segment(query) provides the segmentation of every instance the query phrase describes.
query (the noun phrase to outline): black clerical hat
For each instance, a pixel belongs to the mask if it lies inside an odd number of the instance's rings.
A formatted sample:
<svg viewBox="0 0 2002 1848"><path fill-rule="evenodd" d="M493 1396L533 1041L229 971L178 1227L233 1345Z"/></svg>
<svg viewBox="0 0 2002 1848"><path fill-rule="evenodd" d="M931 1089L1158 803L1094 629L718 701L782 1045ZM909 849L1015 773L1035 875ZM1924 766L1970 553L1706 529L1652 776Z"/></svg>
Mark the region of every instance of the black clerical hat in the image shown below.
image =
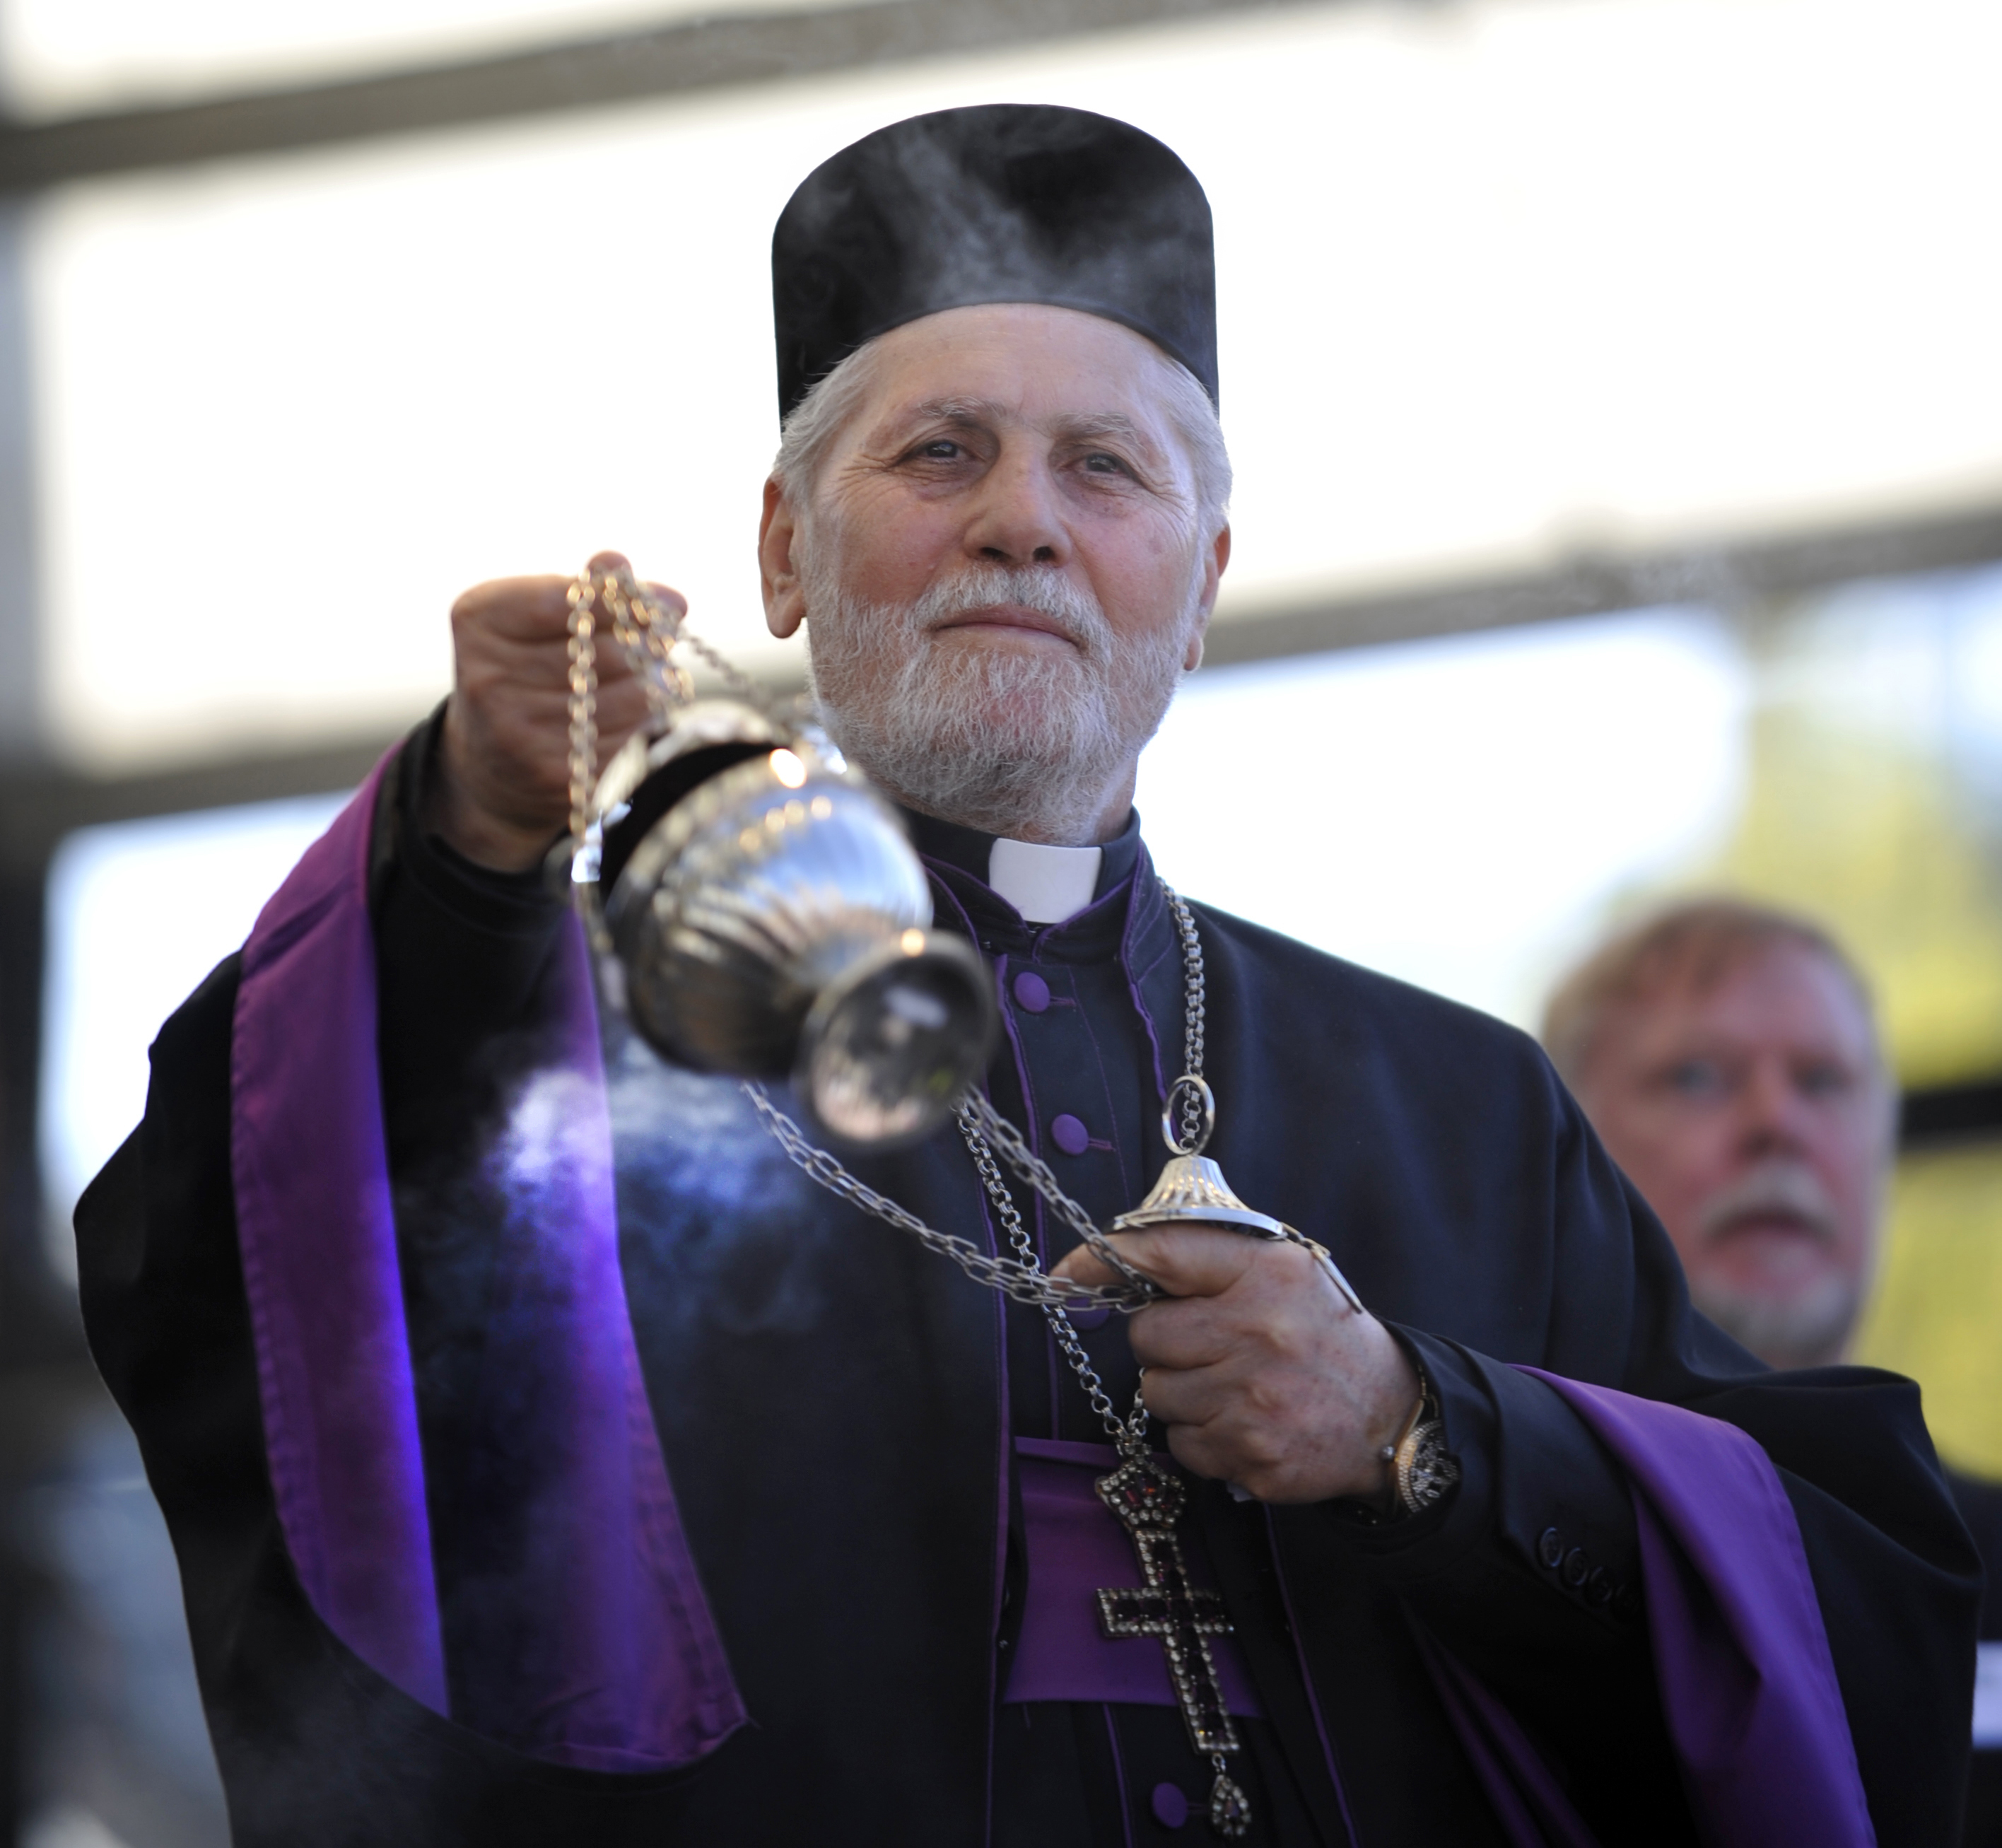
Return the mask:
<svg viewBox="0 0 2002 1848"><path fill-rule="evenodd" d="M788 414L815 382L869 338L950 307L1031 302L1080 309L1132 327L1186 366L1218 398L1212 219L1202 186L1177 155L1152 136L1114 119L1062 106L1004 104L954 109L909 118L871 133L821 164L796 190L776 223L773 254L780 414Z"/></svg>

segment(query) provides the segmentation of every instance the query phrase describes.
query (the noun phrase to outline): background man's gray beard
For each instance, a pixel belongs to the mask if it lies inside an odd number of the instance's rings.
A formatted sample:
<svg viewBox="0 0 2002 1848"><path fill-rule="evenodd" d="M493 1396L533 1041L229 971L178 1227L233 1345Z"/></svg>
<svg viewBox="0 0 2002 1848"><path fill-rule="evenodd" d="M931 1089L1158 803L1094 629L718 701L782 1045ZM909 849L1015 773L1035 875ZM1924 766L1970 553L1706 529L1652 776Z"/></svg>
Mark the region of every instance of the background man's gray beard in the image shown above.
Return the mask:
<svg viewBox="0 0 2002 1848"><path fill-rule="evenodd" d="M1861 1309L1861 1288L1854 1280L1839 1274L1827 1274L1805 1293L1786 1299L1690 1286L1696 1306L1740 1344L1774 1365L1783 1368L1824 1363L1838 1357L1847 1342Z"/></svg>
<svg viewBox="0 0 2002 1848"><path fill-rule="evenodd" d="M1134 643L1121 643L1096 605L1048 571L971 567L907 607L866 605L842 591L833 572L811 560L806 572L813 686L832 736L859 766L891 793L919 809L996 834L1071 843L1087 841L1126 765L1156 730L1178 681L1187 643L1187 621ZM943 615L1006 602L1038 609L1060 623L1079 647L1075 655L942 647L927 632Z"/></svg>
<svg viewBox="0 0 2002 1848"><path fill-rule="evenodd" d="M1798 1366L1828 1359L1846 1344L1860 1313L1864 1285L1840 1271L1824 1272L1803 1292L1787 1295L1732 1289L1710 1281L1690 1286L1697 1307L1745 1346L1778 1367ZM1706 1242L1725 1235L1735 1222L1771 1212L1798 1215L1827 1244L1835 1243L1838 1215L1835 1204L1815 1172L1798 1158L1776 1156L1761 1161L1704 1201L1697 1216L1697 1235Z"/></svg>

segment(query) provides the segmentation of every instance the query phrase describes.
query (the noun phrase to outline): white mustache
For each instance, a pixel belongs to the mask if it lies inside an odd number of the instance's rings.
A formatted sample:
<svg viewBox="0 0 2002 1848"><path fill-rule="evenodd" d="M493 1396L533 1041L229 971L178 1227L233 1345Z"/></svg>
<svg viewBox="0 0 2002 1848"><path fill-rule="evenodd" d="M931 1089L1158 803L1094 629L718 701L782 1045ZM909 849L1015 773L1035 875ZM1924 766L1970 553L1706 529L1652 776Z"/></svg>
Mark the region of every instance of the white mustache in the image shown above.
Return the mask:
<svg viewBox="0 0 2002 1848"><path fill-rule="evenodd" d="M1110 626L1097 599L1055 572L996 566L972 566L950 578L932 584L909 607L908 622L921 633L957 618L1009 605L1048 617L1065 637L1097 660L1109 656L1112 640Z"/></svg>
<svg viewBox="0 0 2002 1848"><path fill-rule="evenodd" d="M1822 1242L1834 1240L1836 1210L1824 1186L1811 1170L1795 1161L1774 1159L1761 1163L1708 1198L1698 1212L1698 1229L1706 1239L1718 1236L1737 1222L1752 1218L1781 1215L1801 1220Z"/></svg>

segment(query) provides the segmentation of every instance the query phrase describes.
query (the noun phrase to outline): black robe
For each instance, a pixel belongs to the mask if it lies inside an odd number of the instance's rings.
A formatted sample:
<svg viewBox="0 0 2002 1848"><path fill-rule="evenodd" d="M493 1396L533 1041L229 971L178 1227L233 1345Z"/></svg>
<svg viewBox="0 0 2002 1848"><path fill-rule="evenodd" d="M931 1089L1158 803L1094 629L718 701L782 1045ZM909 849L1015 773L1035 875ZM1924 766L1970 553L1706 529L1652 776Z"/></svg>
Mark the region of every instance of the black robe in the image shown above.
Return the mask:
<svg viewBox="0 0 2002 1848"><path fill-rule="evenodd" d="M385 1108L455 1719L436 1716L371 1672L317 1620L287 1556L267 1469L229 1179L228 1081L235 961L226 961L162 1030L146 1118L78 1209L83 1308L95 1354L138 1438L180 1557L195 1652L239 1843L1170 1843L1146 1804L1157 1775L1202 1793L1203 1770L1162 1710L998 1707L1021 1595L1003 1460L1010 1434L1100 1436L1035 1318L792 1173L747 1198L708 1184L700 1148L621 1150L621 1252L639 1354L685 1527L752 1723L688 1772L627 1777L551 1767L507 1747L506 1562L518 1507L478 1398L483 1136L539 1052L539 1009L557 914L528 884L481 876L410 827L419 753L378 806L375 875ZM1435 1383L1464 1479L1442 1508L1382 1527L1338 1505L1266 1509L1201 1484L1195 1515L1257 1679L1267 1718L1250 1729L1261 1840L1480 1844L1505 1839L1424 1668L1419 1635L1432 1637L1508 1703L1606 1843L1691 1841L1652 1687L1627 1480L1572 1412L1519 1364L1694 1408L1749 1431L1777 1464L1800 1525L1880 1843L1944 1842L1961 1800L1976 1578L1908 1382L1860 1369L1770 1375L1690 1312L1672 1248L1528 1039L1492 1020L1199 905L1208 970L1209 1070L1222 1113L1213 1152L1242 1194L1322 1241ZM1062 1178L1095 1214L1128 1205L1153 1178L1160 1076L1178 1069L1183 978L1171 924L1132 831L1111 855L1101 899L1063 926L1027 927L978 879L985 838L921 825L944 923L962 922L1010 979L1031 968L1062 1006L1010 1007L992 1093L1042 1143L1059 1111L1093 1132ZM966 1152L950 1134L858 1170L935 1225L992 1229ZM1121 1323L1090 1337L1115 1393L1131 1390ZM1553 1539L1594 1568L1576 1584L1545 1563Z"/></svg>
<svg viewBox="0 0 2002 1848"><path fill-rule="evenodd" d="M2002 1572L2002 1483L1972 1478L1949 1470L1949 1484L1987 1570L1979 1634L1983 1644L2002 1649L2002 1586L1997 1576ZM1974 1752L1969 1772L1963 1848L2002 1848L2002 1745L1990 1745Z"/></svg>

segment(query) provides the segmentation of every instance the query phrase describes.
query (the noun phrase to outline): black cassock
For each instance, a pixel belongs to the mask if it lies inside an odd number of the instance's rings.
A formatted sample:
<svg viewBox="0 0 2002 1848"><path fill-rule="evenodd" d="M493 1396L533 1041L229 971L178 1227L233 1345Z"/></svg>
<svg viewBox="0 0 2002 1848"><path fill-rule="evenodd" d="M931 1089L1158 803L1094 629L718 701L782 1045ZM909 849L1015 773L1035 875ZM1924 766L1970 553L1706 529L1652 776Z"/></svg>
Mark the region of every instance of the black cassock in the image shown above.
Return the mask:
<svg viewBox="0 0 2002 1848"><path fill-rule="evenodd" d="M507 1569L533 1491L508 1470L506 1397L486 1358L497 1125L543 1058L550 964L563 915L533 882L480 873L413 825L432 722L380 787L368 884L378 942L383 1103L452 1718L430 1711L365 1665L316 1616L286 1547L267 1466L229 1169L232 957L162 1030L146 1118L78 1210L84 1311L94 1353L138 1438L179 1553L204 1694L241 1848L361 1843L1128 1845L1212 1839L1201 1811L1209 1777L1169 1707L1005 1700L1025 1601L1020 1498L1001 1463L1015 1438L1104 1438L1035 1313L976 1288L946 1262L769 1160L747 1181L724 1152L763 1140L731 1086L667 1076L620 1122L620 1257L647 1394L693 1557L750 1722L689 1770L624 1777L543 1763L511 1748L532 1725L514 1704L523 1627ZM1202 905L1216 1157L1241 1195L1323 1242L1435 1383L1463 1480L1442 1507L1379 1527L1343 1505L1267 1508L1198 1484L1193 1518L1258 1690L1236 1772L1254 1804L1254 1842L1474 1845L1511 1841L1446 1714L1425 1651L1442 1648L1504 1702L1602 1843L1695 1842L1655 1688L1628 1479L1561 1396L1521 1365L1694 1409L1751 1433L1777 1466L1805 1546L1878 1842L1927 1848L1950 1839L1965 1772L1976 1575L1908 1382L1856 1368L1770 1374L1690 1311L1671 1247L1524 1035ZM1100 1222L1138 1201L1160 1167L1161 1079L1179 1069L1184 971L1135 823L1107 851L1097 901L1062 926L1030 927L982 883L987 838L919 819L942 923L969 928L998 970L1006 1025L992 1092ZM934 1225L992 1240L992 1218L965 1149L951 1134L856 1171ZM1115 1316L1085 1341L1121 1404L1135 1383L1123 1323ZM1036 1211L1030 1219L1052 1261L1069 1241ZM677 1128L677 1098L706 1114L700 1134Z"/></svg>

